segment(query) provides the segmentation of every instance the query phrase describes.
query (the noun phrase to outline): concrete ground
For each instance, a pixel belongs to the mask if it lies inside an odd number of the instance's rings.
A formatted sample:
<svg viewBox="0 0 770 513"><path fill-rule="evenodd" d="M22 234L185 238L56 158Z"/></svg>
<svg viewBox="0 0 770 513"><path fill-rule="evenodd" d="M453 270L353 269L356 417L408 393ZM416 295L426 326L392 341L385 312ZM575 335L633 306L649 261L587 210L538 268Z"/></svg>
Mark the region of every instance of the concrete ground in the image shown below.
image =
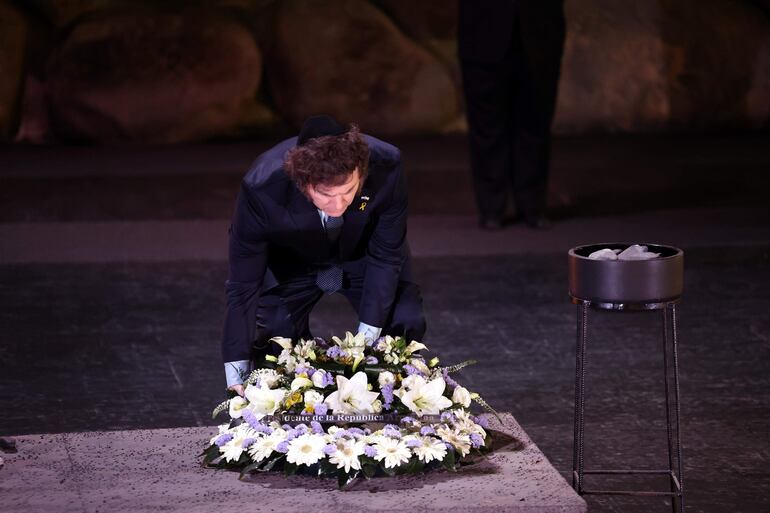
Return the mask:
<svg viewBox="0 0 770 513"><path fill-rule="evenodd" d="M555 140L549 204L556 224L549 232L533 232L515 224L499 234L480 233L476 228L465 143L459 138L416 138L394 141L402 148L410 187L410 241L430 327L426 343L448 363L475 357L480 364L463 371L462 380L500 410L510 411L565 478L571 472L575 312L566 295L566 251L576 244L615 240L666 243L686 250L685 296L680 309L680 328L686 506L688 512L765 512L770 510L770 372L770 292L770 174L770 134L567 138ZM209 410L222 398L223 379L218 349L223 303L225 229L241 174L267 141L179 147L127 148L0 147L0 436L81 431L210 426ZM658 467L664 462L665 434L660 377L659 319L655 314L597 313L590 322L586 467ZM356 318L345 302L333 297L321 302L312 321L316 334L326 335L354 327ZM643 512L668 510L664 498L587 497L590 512ZM625 480L618 486L662 486Z"/></svg>

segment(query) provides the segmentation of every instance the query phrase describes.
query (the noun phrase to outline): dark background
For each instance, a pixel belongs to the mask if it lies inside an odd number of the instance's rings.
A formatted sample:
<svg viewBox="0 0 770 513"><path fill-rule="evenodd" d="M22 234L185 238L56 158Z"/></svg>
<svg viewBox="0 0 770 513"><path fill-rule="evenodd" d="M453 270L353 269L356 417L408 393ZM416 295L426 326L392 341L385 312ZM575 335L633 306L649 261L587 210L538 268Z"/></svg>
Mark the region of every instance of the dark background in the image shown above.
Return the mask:
<svg viewBox="0 0 770 513"><path fill-rule="evenodd" d="M510 411L567 479L571 470L576 311L566 296L566 251L577 244L617 240L671 244L686 250L686 278L680 325L686 503L689 512L764 512L770 510L769 394L770 178L770 27L765 2L567 0L568 32L557 108L549 198L553 230L538 233L517 225L493 235L476 230L455 45L457 15L442 2L352 1L235 1L166 3L99 0L0 2L0 274L0 436L75 431L211 425L210 411L223 397L224 380L218 348L224 303L226 230L239 180L254 157L294 129L307 113L329 112L401 147L410 193L410 240L429 325L426 343L448 364L474 357L480 364L463 371L460 380L498 409ZM596 313L589 341L587 465L655 467L664 464L665 434L660 376L660 319L654 314ZM354 328L356 317L342 299L327 298L311 319L316 333L323 336ZM664 499L589 498L590 511L667 511Z"/></svg>

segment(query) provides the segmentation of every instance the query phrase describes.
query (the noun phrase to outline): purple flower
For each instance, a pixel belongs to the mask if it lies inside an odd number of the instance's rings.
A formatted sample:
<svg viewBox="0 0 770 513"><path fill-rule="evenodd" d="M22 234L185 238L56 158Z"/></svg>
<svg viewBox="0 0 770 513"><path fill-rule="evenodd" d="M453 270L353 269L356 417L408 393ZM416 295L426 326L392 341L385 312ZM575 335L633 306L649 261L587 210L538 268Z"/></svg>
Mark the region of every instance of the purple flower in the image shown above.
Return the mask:
<svg viewBox="0 0 770 513"><path fill-rule="evenodd" d="M408 416L406 416L402 418L400 422L403 423L413 423L417 421L413 418Z"/></svg>
<svg viewBox="0 0 770 513"><path fill-rule="evenodd" d="M285 439L287 442L292 440L298 437L301 433L300 432L299 434L297 430L291 429L293 430L288 431L286 435L286 439Z"/></svg>
<svg viewBox="0 0 770 513"><path fill-rule="evenodd" d="M224 445L233 439L233 435L228 433L224 433L224 434L218 436L214 441L215 444L220 447Z"/></svg>
<svg viewBox="0 0 770 513"><path fill-rule="evenodd" d="M310 378L311 378L315 371L316 370L312 367L304 365L300 365L295 368L295 375L299 376L300 375L304 373L305 374Z"/></svg>
<svg viewBox="0 0 770 513"><path fill-rule="evenodd" d="M355 436L355 437L364 435L364 431L361 429L356 427L352 427L347 430L349 434Z"/></svg>
<svg viewBox="0 0 770 513"><path fill-rule="evenodd" d="M449 385L452 388L458 387L458 383L449 376L449 374L445 368L442 372L444 380L448 386Z"/></svg>
<svg viewBox="0 0 770 513"><path fill-rule="evenodd" d="M288 424L285 424L280 427L286 431L290 431L294 428L292 426Z"/></svg>
<svg viewBox="0 0 770 513"><path fill-rule="evenodd" d="M383 406L386 409L390 409L391 406L394 399L393 391L394 389L392 382L391 384L387 384L381 388L381 393L383 397L384 401Z"/></svg>
<svg viewBox="0 0 770 513"><path fill-rule="evenodd" d="M242 417L249 425L252 429L259 430L258 426L262 425L256 418L251 410L247 409L242 409Z"/></svg>
<svg viewBox="0 0 770 513"><path fill-rule="evenodd" d="M308 429L307 425L304 424L300 424L295 427L295 432L299 434L297 435L302 435L307 433Z"/></svg>
<svg viewBox="0 0 770 513"><path fill-rule="evenodd" d="M323 376L323 387L330 386L335 384L335 377L332 373L326 372Z"/></svg>
<svg viewBox="0 0 770 513"><path fill-rule="evenodd" d="M420 434L424 436L431 435L435 434L435 431L433 427L429 426L423 426L420 430Z"/></svg>
<svg viewBox="0 0 770 513"><path fill-rule="evenodd" d="M480 426L485 429L488 429L489 422L487 417L479 417L473 416L472 415L471 420Z"/></svg>
<svg viewBox="0 0 770 513"><path fill-rule="evenodd" d="M273 433L273 429L266 425L262 423L258 422L256 426L252 426L256 431L262 433L266 435L270 435Z"/></svg>
<svg viewBox="0 0 770 513"><path fill-rule="evenodd" d="M447 442L444 442L444 444L447 450L450 451L454 451L454 447L451 443Z"/></svg>
<svg viewBox="0 0 770 513"><path fill-rule="evenodd" d="M328 406L324 403L322 402L318 402L313 405L314 411L316 415L326 415L328 410Z"/></svg>
<svg viewBox="0 0 770 513"><path fill-rule="evenodd" d="M440 417L443 422L457 423L456 422L456 418L453 413L449 412L443 412Z"/></svg>
<svg viewBox="0 0 770 513"><path fill-rule="evenodd" d="M396 425L388 424L383 427L382 431L384 435L393 438L401 438L401 434L400 430Z"/></svg>
<svg viewBox="0 0 770 513"><path fill-rule="evenodd" d="M470 439L471 443L474 448L478 448L484 445L484 441L482 437L477 433L471 433L470 435Z"/></svg>
<svg viewBox="0 0 770 513"><path fill-rule="evenodd" d="M340 347L335 345L331 347L327 350L326 355L330 358L336 359L341 357L345 355L345 354L344 350L343 352Z"/></svg>
<svg viewBox="0 0 770 513"><path fill-rule="evenodd" d="M365 361L367 365L375 365L378 363L378 359L376 357L372 356L368 356Z"/></svg>
<svg viewBox="0 0 770 513"><path fill-rule="evenodd" d="M243 441L242 446L245 450L247 448L256 441L256 438L247 438Z"/></svg>
<svg viewBox="0 0 770 513"><path fill-rule="evenodd" d="M289 448L289 442L288 440L284 440L278 444L277 445L275 449L277 452L286 453L288 452Z"/></svg>
<svg viewBox="0 0 770 513"><path fill-rule="evenodd" d="M411 364L407 364L403 366L405 371L406 371L407 375L415 375L415 374L420 376L425 377L424 373Z"/></svg>
<svg viewBox="0 0 770 513"><path fill-rule="evenodd" d="M376 448L370 445L367 445L364 449L364 451L365 455L371 458L375 457L377 453Z"/></svg>
<svg viewBox="0 0 770 513"><path fill-rule="evenodd" d="M407 447L412 448L422 446L422 442L418 439L411 439L406 442Z"/></svg>
<svg viewBox="0 0 770 513"><path fill-rule="evenodd" d="M338 451L336 445L332 444L328 444L324 447L323 451L326 455L331 456Z"/></svg>
<svg viewBox="0 0 770 513"><path fill-rule="evenodd" d="M333 435L335 439L338 439L344 437L349 436L349 435L347 431L343 429L339 429Z"/></svg>
<svg viewBox="0 0 770 513"><path fill-rule="evenodd" d="M323 428L319 422L315 421L311 421L311 426L313 433L318 434L323 434L324 432Z"/></svg>

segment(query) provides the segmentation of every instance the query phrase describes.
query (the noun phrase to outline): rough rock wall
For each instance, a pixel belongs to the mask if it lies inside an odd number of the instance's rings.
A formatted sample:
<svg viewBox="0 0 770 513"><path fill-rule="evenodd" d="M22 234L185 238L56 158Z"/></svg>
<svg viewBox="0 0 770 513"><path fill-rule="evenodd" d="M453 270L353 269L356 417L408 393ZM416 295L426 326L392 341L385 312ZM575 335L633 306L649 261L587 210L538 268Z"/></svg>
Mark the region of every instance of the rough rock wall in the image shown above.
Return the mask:
<svg viewBox="0 0 770 513"><path fill-rule="evenodd" d="M164 0L0 0L0 140L122 142L178 142L293 130L307 114L328 112L378 134L435 133L464 130L461 84L456 49L457 5L453 0ZM566 0L567 34L554 130L558 133L623 132L674 130L747 129L770 126L770 22L766 0Z"/></svg>

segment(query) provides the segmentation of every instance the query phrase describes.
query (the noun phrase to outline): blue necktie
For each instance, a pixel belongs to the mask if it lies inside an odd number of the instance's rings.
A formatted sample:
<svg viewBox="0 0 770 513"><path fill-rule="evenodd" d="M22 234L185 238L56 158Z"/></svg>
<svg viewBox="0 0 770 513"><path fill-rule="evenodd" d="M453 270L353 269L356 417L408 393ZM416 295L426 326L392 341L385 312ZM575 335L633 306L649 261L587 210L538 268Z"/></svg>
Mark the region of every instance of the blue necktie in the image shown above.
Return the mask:
<svg viewBox="0 0 770 513"><path fill-rule="evenodd" d="M327 294L331 294L339 290L342 285L342 279L343 273L342 268L338 265L332 265L318 271L316 283L318 287ZM343 217L333 217L329 216L326 220L325 227L327 237L331 243L335 243L339 237L343 223Z"/></svg>

